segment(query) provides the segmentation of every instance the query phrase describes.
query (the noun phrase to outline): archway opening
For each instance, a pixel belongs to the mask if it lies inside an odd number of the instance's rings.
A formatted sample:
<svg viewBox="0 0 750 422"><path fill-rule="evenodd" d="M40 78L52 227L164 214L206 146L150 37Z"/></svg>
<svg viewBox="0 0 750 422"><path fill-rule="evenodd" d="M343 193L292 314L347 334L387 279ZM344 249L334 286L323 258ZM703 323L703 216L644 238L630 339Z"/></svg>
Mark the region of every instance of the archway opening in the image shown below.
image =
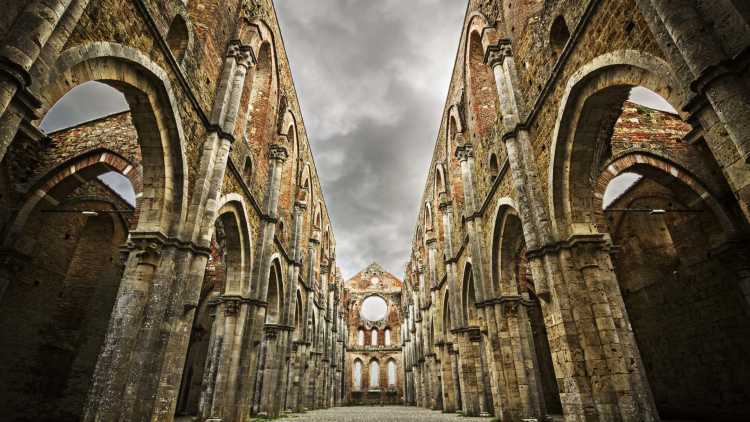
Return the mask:
<svg viewBox="0 0 750 422"><path fill-rule="evenodd" d="M679 117L665 99L644 88L618 85L593 92L585 101L574 139L570 187L585 189L584 176L596 182L597 188L571 195L570 215L577 221L588 222L600 232L610 234L614 245L612 263L638 351L633 357L643 368L660 418L664 420L740 420L750 418L750 387L740 379L750 379L750 370L743 357L750 353L750 339L741 333L750 323L747 302L743 300L738 280L741 269L733 263L746 259L731 240L736 234L727 222L734 211L713 199L716 192L722 195L728 190L715 176L715 163L701 142L688 142L687 137L692 128ZM593 127L599 127L597 138L585 132ZM596 107L595 115L590 114L591 107ZM586 142L589 153L583 153Z"/></svg>
<svg viewBox="0 0 750 422"><path fill-rule="evenodd" d="M211 373L219 363L210 359L210 346L216 311L220 312L219 323L237 312L237 303L230 301L218 304L211 301L221 296L223 292L238 292L242 287L243 272L242 240L235 213L226 212L216 220L210 247L211 252L205 270L189 341L176 407L176 415L198 417L202 398L205 393L206 373Z"/></svg>
<svg viewBox="0 0 750 422"><path fill-rule="evenodd" d="M269 271L267 297L267 305L265 321L266 324L278 324L280 320L282 301L282 281L281 268L278 259L275 259L272 263Z"/></svg>
<svg viewBox="0 0 750 422"><path fill-rule="evenodd" d="M1 243L16 256L17 270L9 284L0 289L0 340L0 411L8 420L75 421L80 419L97 360L100 355L125 264L120 249L126 242L129 232L137 225L140 208L136 207L135 190L141 190L139 170L133 168L141 161L138 135L128 112L128 104L121 92L105 84L90 82L74 88L56 102L45 115L40 130L49 132L50 142L40 142L22 131L16 136L0 166L0 226L8 229ZM109 136L121 136L119 145L109 145Z"/></svg>
<svg viewBox="0 0 750 422"><path fill-rule="evenodd" d="M512 209L507 208L498 215L496 226L500 228L496 234L494 258L495 273L499 278L502 291L508 293L520 295L524 302L518 312L521 320L525 320L522 327L528 334L523 335L527 342L532 353L535 366L529 370L534 371L535 386L540 396L540 408L544 415L562 415L562 406L556 376L540 299L537 297L533 277L526 252L526 244L522 228L522 222Z"/></svg>
<svg viewBox="0 0 750 422"><path fill-rule="evenodd" d="M616 252L613 256L613 265L644 368L661 420L715 420L721 418L740 420L750 417L750 389L746 382L750 373L745 357L750 353L750 339L742 333L750 323L747 308L738 285L729 280L738 280L738 267L732 263L735 259L724 228L718 224L719 219L697 194L690 191L678 181L647 168L638 170L640 178L614 199L604 211ZM610 186L618 181L613 179Z"/></svg>

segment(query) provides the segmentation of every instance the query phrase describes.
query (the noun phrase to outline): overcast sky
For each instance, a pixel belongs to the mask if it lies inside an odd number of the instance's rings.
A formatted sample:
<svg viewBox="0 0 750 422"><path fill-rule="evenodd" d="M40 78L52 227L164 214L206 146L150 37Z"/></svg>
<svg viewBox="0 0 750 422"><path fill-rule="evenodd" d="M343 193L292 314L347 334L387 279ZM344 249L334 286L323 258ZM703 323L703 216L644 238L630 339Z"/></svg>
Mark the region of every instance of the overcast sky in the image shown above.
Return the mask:
<svg viewBox="0 0 750 422"><path fill-rule="evenodd" d="M387 270L401 277L410 251L410 243L449 84L467 2L462 0L275 0L276 7L302 110L337 240L337 261L347 279L375 260Z"/></svg>
<svg viewBox="0 0 750 422"><path fill-rule="evenodd" d="M337 262L347 279L375 260L387 270L401 277L410 251L410 243L439 125L465 13L467 0L275 0L283 36L301 106L337 241ZM92 82L75 88L45 116L42 128L49 131L126 109L127 105L122 94L100 83ZM673 111L661 98L642 88L636 88L631 99L655 108ZM113 172L102 178L131 202L134 195L127 179ZM632 184L634 177L624 177L615 181L607 199L614 198Z"/></svg>

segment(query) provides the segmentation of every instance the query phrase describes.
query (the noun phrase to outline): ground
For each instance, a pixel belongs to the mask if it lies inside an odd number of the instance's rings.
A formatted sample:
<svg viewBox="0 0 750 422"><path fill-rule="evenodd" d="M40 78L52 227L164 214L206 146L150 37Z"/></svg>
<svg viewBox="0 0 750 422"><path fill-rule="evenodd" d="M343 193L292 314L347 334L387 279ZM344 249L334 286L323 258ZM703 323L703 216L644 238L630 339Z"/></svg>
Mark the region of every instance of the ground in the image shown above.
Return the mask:
<svg viewBox="0 0 750 422"><path fill-rule="evenodd" d="M376 421L380 422L397 421L401 422L416 421L455 421L472 419L479 420L489 420L489 418L467 418L454 413L443 413L416 407L398 406L355 406L353 407L339 407L335 408L311 411L301 414L295 414L277 420L284 421L292 421L296 422L307 421L313 422L318 421L334 422L336 421L355 422Z"/></svg>

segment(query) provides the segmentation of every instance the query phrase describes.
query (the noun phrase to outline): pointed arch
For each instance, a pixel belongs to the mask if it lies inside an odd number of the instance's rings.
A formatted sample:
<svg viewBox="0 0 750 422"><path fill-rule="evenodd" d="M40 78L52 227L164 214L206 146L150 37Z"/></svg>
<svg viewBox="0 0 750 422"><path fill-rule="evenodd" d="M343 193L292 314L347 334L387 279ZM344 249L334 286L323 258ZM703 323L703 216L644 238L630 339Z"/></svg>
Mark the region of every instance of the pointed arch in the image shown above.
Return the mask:
<svg viewBox="0 0 750 422"><path fill-rule="evenodd" d="M279 324L282 313L283 301L283 293L284 289L280 259L277 257L273 257L269 270L268 278L266 320L265 320L266 324Z"/></svg>
<svg viewBox="0 0 750 422"><path fill-rule="evenodd" d="M476 13L468 20L466 32L467 36L465 52L465 82L467 97L467 119L472 128L471 134L474 142L489 135L497 117L498 107L498 98L493 71L484 61L485 54L482 39L483 34L488 25L487 20L482 14Z"/></svg>
<svg viewBox="0 0 750 422"><path fill-rule="evenodd" d="M226 275L225 294L249 295L252 257L252 237L248 221L248 214L245 200L240 194L230 193L220 198L216 222L222 223L226 245L225 246L225 267Z"/></svg>

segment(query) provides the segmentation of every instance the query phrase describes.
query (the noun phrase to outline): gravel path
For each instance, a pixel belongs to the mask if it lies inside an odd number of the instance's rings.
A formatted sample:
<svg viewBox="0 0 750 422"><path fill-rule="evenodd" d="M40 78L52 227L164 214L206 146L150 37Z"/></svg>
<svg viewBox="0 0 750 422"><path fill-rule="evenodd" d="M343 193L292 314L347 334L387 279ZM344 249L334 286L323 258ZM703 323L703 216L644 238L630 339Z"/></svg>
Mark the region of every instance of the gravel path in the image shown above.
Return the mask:
<svg viewBox="0 0 750 422"><path fill-rule="evenodd" d="M394 406L357 406L355 407L342 407L310 411L303 414L295 414L275 420L285 422L319 422L385 422L396 421L401 422L420 421L485 421L489 422L492 418L474 418L462 417L456 414L444 414L439 411L428 410L416 407Z"/></svg>

